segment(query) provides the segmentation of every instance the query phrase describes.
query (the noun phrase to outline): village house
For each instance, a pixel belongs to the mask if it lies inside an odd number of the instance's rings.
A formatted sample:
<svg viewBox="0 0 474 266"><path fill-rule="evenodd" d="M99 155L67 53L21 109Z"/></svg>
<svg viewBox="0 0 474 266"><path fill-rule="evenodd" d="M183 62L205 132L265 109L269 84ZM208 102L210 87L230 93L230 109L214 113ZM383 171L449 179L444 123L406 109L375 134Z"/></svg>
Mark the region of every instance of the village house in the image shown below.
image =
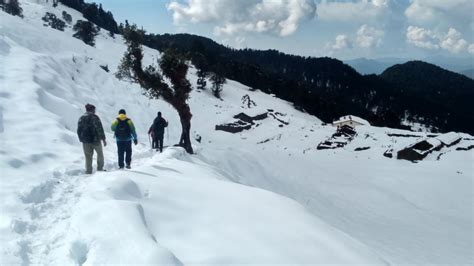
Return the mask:
<svg viewBox="0 0 474 266"><path fill-rule="evenodd" d="M347 115L349 116L343 116L336 120L331 124L334 126L341 127L345 125L349 126L353 128L357 126L364 125L369 125L371 124L367 121L359 117L351 115Z"/></svg>

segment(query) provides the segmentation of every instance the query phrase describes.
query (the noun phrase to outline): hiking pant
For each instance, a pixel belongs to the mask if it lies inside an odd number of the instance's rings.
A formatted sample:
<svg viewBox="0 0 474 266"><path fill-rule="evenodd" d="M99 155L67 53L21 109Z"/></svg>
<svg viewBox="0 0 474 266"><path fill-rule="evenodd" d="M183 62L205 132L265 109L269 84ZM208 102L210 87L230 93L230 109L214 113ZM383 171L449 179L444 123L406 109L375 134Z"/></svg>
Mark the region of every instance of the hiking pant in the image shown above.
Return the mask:
<svg viewBox="0 0 474 266"><path fill-rule="evenodd" d="M154 137L152 137L152 149L157 149L158 147L158 138Z"/></svg>
<svg viewBox="0 0 474 266"><path fill-rule="evenodd" d="M123 168L124 166L124 156L125 158L125 162L127 166L130 166L131 162L132 154L132 141L130 140L128 141L117 141L118 155L118 162L119 168Z"/></svg>
<svg viewBox="0 0 474 266"><path fill-rule="evenodd" d="M83 149L85 157L85 162L86 174L92 174L92 162L94 150L96 151L97 155L97 170L99 171L103 170L104 162L104 157L102 148L102 144L99 142L95 143L83 143Z"/></svg>
<svg viewBox="0 0 474 266"><path fill-rule="evenodd" d="M159 136L154 136L153 138L153 142L152 147L153 149L157 149L157 150L159 149L161 153L163 150L163 140L164 136L162 135L157 135Z"/></svg>

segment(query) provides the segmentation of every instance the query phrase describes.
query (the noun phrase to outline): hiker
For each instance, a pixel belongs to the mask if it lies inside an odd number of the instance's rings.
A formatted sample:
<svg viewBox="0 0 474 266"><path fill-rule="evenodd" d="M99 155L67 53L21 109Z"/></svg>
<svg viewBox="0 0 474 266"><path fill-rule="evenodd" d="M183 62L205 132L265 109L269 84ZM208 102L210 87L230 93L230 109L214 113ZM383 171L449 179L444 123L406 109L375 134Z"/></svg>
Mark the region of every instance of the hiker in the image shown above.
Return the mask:
<svg viewBox="0 0 474 266"><path fill-rule="evenodd" d="M79 118L78 122L77 133L80 141L83 145L83 149L85 157L85 162L86 174L92 174L92 162L94 150L97 154L97 171L105 171L104 166L104 158L101 140L105 148L107 143L103 127L99 117L95 113L96 107L91 104L85 104L86 113Z"/></svg>
<svg viewBox="0 0 474 266"><path fill-rule="evenodd" d="M152 148L160 151L161 152L163 151L163 147L164 129L168 126L168 122L163 118L161 112L158 112L156 117L153 122L148 132L148 134L152 136L152 140L153 140L152 144Z"/></svg>
<svg viewBox="0 0 474 266"><path fill-rule="evenodd" d="M131 119L127 118L125 109L121 109L119 112L118 117L112 122L111 129L115 132L115 136L118 150L118 164L120 169L124 169L124 154L125 156L125 160L126 168L129 169L131 168L132 146L131 144L133 139L134 144L137 145L137 136L134 125Z"/></svg>

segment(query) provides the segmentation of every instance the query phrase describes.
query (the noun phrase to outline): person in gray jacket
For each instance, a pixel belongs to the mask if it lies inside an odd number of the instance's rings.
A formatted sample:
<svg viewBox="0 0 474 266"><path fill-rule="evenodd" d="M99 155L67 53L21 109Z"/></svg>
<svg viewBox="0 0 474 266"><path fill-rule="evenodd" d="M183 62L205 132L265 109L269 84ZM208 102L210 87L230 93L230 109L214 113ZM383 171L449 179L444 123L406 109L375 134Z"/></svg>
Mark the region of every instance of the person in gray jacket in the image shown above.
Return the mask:
<svg viewBox="0 0 474 266"><path fill-rule="evenodd" d="M103 153L102 144L106 147L106 139L103 127L100 119L95 113L96 109L94 105L90 104L86 104L86 113L80 117L78 122L77 133L80 141L83 145L83 149L85 157L85 162L86 174L92 174L92 164L94 150L97 154L97 171L104 171L104 157Z"/></svg>

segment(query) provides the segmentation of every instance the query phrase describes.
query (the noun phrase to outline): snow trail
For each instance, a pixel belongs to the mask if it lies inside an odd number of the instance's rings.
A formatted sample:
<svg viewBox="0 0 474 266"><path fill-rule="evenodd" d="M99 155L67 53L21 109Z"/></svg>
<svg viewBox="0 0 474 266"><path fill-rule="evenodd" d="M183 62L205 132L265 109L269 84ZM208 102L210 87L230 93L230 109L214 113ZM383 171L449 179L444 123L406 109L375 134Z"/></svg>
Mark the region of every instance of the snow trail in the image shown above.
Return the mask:
<svg viewBox="0 0 474 266"><path fill-rule="evenodd" d="M20 235L17 242L19 246L19 256L22 260L22 265L38 264L57 265L63 264L69 260L64 254L69 254L70 263L82 265L88 260L88 254L91 244L81 239L71 239L69 232L75 229L70 227L72 219L83 194L88 190L93 179L102 179L117 172L125 172L143 174L135 170L120 170L109 165L109 169L105 172L96 172L91 175L83 175L83 169L68 170L63 172L55 171L50 178L43 183L34 187L27 193L20 195L21 200L26 206L30 219L13 221L13 230ZM137 154L134 158L134 168L147 163L150 159L150 152L146 151ZM143 220L144 226L147 226L143 207L138 205L139 213ZM139 196L140 192L135 192L135 196ZM181 264L176 259L176 265Z"/></svg>
<svg viewBox="0 0 474 266"><path fill-rule="evenodd" d="M36 187L28 194L22 197L23 203L27 205L27 209L30 215L30 221L17 221L13 223L20 226L15 231L21 235L19 243L22 247L20 250L23 264L54 264L53 257L57 249L65 245L65 237L64 233L69 229L71 215L81 195L87 181L88 177L84 175L74 175L60 174L56 173L56 176Z"/></svg>

